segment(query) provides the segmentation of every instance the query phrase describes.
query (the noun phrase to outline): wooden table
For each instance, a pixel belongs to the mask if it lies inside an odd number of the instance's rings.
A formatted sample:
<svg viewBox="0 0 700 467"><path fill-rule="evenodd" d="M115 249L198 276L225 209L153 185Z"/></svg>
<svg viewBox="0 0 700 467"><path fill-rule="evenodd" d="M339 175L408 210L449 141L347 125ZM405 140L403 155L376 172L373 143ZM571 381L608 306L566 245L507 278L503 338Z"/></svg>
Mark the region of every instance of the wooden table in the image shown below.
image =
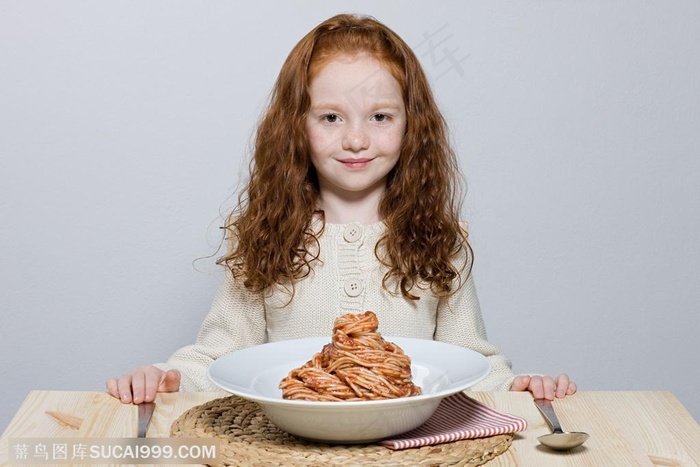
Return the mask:
<svg viewBox="0 0 700 467"><path fill-rule="evenodd" d="M567 453L558 453L539 445L536 438L550 431L527 393L499 392L474 392L469 395L498 410L520 416L528 421L528 430L517 434L509 450L487 464L493 466L700 466L700 426L689 414L672 393L663 391L617 392L582 391L565 399L554 402L564 429L589 432L590 438L585 445ZM135 406L122 404L105 393L96 392L49 391L31 391L0 439L0 465L13 465L9 444L9 439L28 438L114 438L135 437L137 429L137 410ZM157 406L146 436L156 438L168 437L171 424L178 416L191 407L225 395L225 393L182 393L158 394ZM45 412L54 411L74 417L78 423L72 425L70 416L62 423Z"/></svg>

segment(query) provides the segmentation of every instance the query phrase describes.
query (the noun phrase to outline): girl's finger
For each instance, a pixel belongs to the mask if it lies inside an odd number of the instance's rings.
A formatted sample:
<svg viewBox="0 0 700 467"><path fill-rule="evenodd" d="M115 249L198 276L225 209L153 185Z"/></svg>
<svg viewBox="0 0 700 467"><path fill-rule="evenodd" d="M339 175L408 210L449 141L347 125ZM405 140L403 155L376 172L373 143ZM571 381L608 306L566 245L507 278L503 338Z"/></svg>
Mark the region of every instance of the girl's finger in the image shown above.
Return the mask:
<svg viewBox="0 0 700 467"><path fill-rule="evenodd" d="M119 398L119 392L117 384L117 379L115 378L109 378L106 382L106 388L109 394L116 398Z"/></svg>
<svg viewBox="0 0 700 467"><path fill-rule="evenodd" d="M553 378L549 376L543 377L543 384L544 398L549 400L553 400L555 396L555 383Z"/></svg>
<svg viewBox="0 0 700 467"><path fill-rule="evenodd" d="M520 375L515 377L511 386L511 391L523 391L527 390L531 380L530 376L526 375Z"/></svg>
<svg viewBox="0 0 700 467"><path fill-rule="evenodd" d="M577 390L577 385L572 381L570 381L569 384L566 394L569 395L570 395L574 394Z"/></svg>
<svg viewBox="0 0 700 467"><path fill-rule="evenodd" d="M561 374L556 378L555 390L555 394L557 398L561 398L565 397L569 386L570 381L567 374Z"/></svg>
<svg viewBox="0 0 700 467"><path fill-rule="evenodd" d="M180 385L181 375L178 370L168 370L163 377L163 381L161 390L165 392L174 392L179 390Z"/></svg>
<svg viewBox="0 0 700 467"><path fill-rule="evenodd" d="M133 402L138 405L144 401L144 396L146 384L145 379L146 378L143 369L137 369L132 372L131 377L131 383L133 398Z"/></svg>
<svg viewBox="0 0 700 467"><path fill-rule="evenodd" d="M131 375L130 373L120 377L117 382L118 396L121 402L127 404L132 402L131 381Z"/></svg>
<svg viewBox="0 0 700 467"><path fill-rule="evenodd" d="M535 399L540 399L545 397L545 392L542 377L538 376L533 376L530 381L530 385L529 385L528 389L532 394Z"/></svg>
<svg viewBox="0 0 700 467"><path fill-rule="evenodd" d="M144 402L152 402L155 398L157 392L164 378L164 372L156 367L154 366L149 366L144 369Z"/></svg>

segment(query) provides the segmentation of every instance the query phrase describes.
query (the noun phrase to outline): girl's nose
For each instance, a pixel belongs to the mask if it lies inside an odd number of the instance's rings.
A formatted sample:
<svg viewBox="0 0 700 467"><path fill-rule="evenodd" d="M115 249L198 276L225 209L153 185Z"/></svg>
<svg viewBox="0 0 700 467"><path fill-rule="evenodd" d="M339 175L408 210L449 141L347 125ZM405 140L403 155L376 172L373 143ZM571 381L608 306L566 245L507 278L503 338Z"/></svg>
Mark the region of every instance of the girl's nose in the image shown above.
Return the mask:
<svg viewBox="0 0 700 467"><path fill-rule="evenodd" d="M364 128L360 125L353 125L347 129L343 135L342 146L344 150L348 151L357 152L369 148L369 138Z"/></svg>

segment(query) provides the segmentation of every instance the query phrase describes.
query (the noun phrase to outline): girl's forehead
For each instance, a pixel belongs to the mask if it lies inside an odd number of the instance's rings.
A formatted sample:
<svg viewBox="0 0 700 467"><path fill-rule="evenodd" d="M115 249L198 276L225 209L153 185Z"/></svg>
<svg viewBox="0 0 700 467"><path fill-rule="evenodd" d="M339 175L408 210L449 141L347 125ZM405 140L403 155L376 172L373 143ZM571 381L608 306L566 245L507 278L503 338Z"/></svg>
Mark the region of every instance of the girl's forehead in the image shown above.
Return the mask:
<svg viewBox="0 0 700 467"><path fill-rule="evenodd" d="M365 52L359 52L357 53L343 53L335 54L317 59L312 61L309 71L309 77L311 82L321 74L327 72L328 68L335 69L344 65L348 67L359 66L365 65L376 68L384 66L382 62L373 56Z"/></svg>
<svg viewBox="0 0 700 467"><path fill-rule="evenodd" d="M340 52L318 57L313 57L309 67L307 76L310 83L331 64L344 64L351 65L361 63L370 63L377 69L381 68L387 70L400 84L405 80L400 71L402 67L397 64L388 61L382 57L367 51L359 51L355 52Z"/></svg>
<svg viewBox="0 0 700 467"><path fill-rule="evenodd" d="M312 99L318 98L341 97L354 100L394 100L403 101L401 87L397 80L392 75L388 67L380 61L366 54L344 55L334 57L325 63L315 74L310 83L309 89Z"/></svg>

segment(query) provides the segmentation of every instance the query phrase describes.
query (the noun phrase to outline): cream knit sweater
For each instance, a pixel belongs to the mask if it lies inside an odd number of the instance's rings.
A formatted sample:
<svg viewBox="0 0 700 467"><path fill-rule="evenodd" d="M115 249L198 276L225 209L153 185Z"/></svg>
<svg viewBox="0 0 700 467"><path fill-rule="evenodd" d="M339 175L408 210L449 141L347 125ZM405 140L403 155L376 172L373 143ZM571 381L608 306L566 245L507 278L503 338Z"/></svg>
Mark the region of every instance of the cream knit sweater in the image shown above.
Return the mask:
<svg viewBox="0 0 700 467"><path fill-rule="evenodd" d="M259 294L251 293L228 272L194 343L175 352L166 364L155 365L162 369L175 368L182 373L181 390L213 391L218 389L207 379L208 366L220 356L239 349L268 342L316 336L331 336L334 319L344 313L375 312L379 320L379 330L383 335L433 339L470 348L485 355L492 365L492 371L486 379L474 386L473 390L509 390L513 377L510 361L493 345L488 342L472 276L455 294L446 299L438 299L428 290L411 290L420 300L409 300L386 291L381 285L385 270L374 255L374 248L385 227L383 223L364 225L354 224L327 224L319 239L320 261L314 263L311 274L295 285L295 296L290 302L290 293L280 286Z"/></svg>

